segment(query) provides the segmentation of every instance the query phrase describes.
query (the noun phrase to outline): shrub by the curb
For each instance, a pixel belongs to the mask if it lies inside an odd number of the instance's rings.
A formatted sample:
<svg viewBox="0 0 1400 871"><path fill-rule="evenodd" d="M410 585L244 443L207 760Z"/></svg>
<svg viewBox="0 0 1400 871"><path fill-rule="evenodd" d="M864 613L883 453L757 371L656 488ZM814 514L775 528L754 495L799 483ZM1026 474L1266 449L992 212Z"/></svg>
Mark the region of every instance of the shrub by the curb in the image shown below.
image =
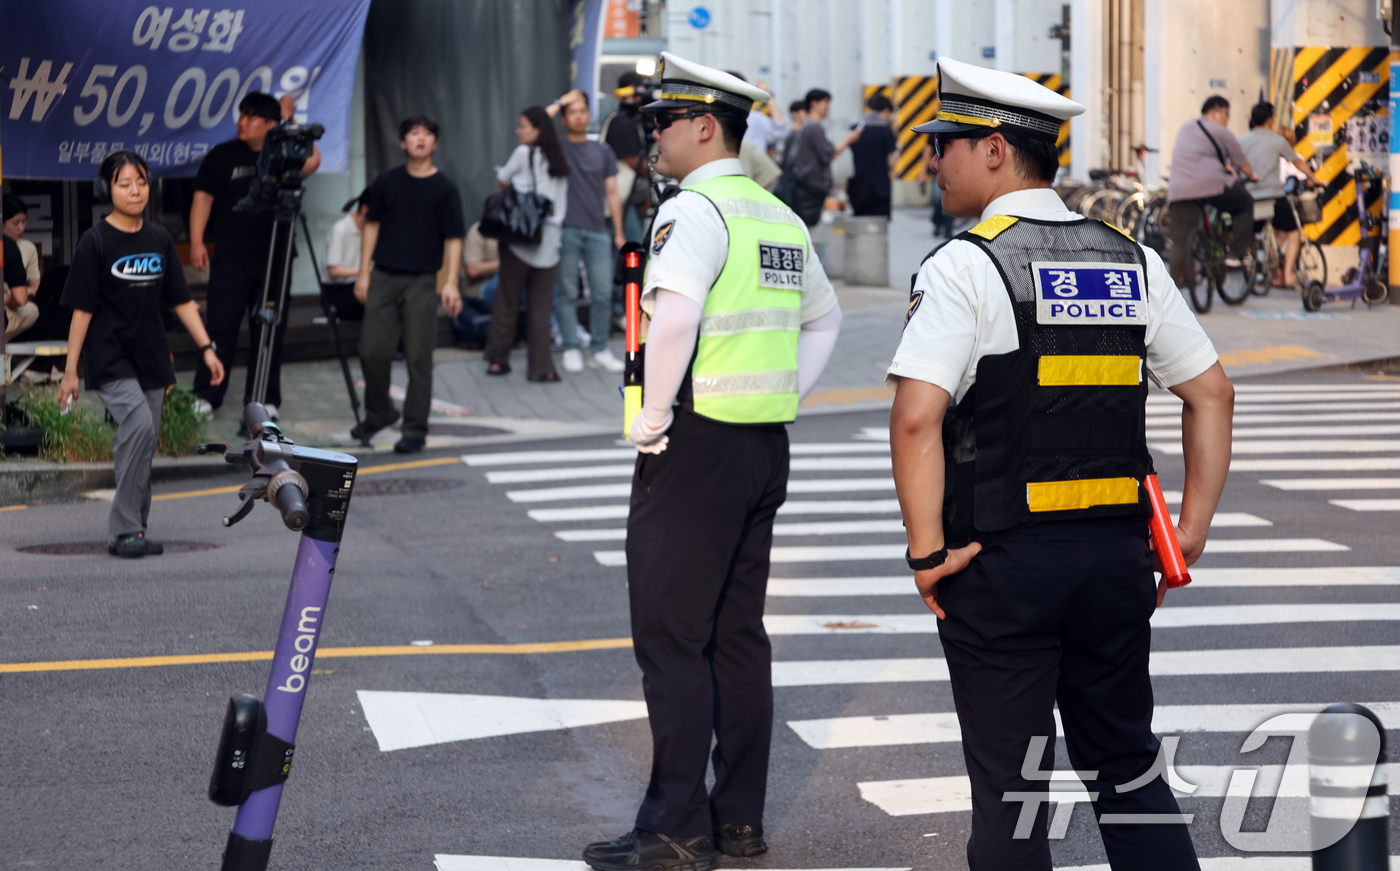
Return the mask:
<svg viewBox="0 0 1400 871"><path fill-rule="evenodd" d="M83 409L76 408L66 415L60 414L56 388L26 389L18 402L30 425L44 431L44 457L62 462L112 461L111 443L117 429L113 425ZM196 445L203 439L204 421L195 411L196 397L188 386L176 386L167 391L162 414L157 454L171 457L192 455Z"/></svg>

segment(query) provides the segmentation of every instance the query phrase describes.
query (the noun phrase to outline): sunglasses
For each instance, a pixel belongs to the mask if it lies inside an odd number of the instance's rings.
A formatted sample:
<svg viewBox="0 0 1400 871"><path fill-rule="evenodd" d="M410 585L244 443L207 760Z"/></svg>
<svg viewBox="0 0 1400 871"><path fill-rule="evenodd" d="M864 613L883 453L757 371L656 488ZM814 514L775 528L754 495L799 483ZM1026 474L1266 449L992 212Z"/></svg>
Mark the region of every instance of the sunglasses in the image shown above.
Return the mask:
<svg viewBox="0 0 1400 871"><path fill-rule="evenodd" d="M658 131L665 130L677 121L695 119L709 114L713 114L713 110L692 109L681 113L659 112L653 116L654 127Z"/></svg>
<svg viewBox="0 0 1400 871"><path fill-rule="evenodd" d="M953 132L930 133L930 141L934 152L938 159L942 160L945 155L948 143L953 140L961 138L972 139L979 139L984 138L989 134L978 131L957 131Z"/></svg>

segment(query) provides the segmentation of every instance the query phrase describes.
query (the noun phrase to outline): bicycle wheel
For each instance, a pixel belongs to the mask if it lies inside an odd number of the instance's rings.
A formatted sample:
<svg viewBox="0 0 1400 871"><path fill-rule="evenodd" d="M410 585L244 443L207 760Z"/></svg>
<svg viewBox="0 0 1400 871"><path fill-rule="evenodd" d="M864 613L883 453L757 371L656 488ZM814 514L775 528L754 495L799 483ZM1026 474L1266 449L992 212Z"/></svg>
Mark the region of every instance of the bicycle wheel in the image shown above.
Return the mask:
<svg viewBox="0 0 1400 871"><path fill-rule="evenodd" d="M1135 238L1142 244L1153 249L1165 259L1169 256L1168 223L1165 196L1159 194L1151 199L1146 205L1138 221L1135 231Z"/></svg>
<svg viewBox="0 0 1400 871"><path fill-rule="evenodd" d="M1194 280L1187 289L1194 310L1199 314L1204 314L1210 311L1213 302L1212 291L1211 262L1207 256L1206 243L1198 230L1192 237L1192 255L1194 263Z"/></svg>
<svg viewBox="0 0 1400 871"><path fill-rule="evenodd" d="M1140 219L1145 210L1146 204L1146 198L1143 192L1137 192L1128 196L1118 207L1113 222L1117 227L1129 233L1133 233L1137 227Z"/></svg>
<svg viewBox="0 0 1400 871"><path fill-rule="evenodd" d="M1324 251L1317 243L1300 235L1300 243L1298 259L1295 267L1299 280L1305 287L1313 281L1324 287L1327 285L1328 267Z"/></svg>
<svg viewBox="0 0 1400 871"><path fill-rule="evenodd" d="M1259 296L1267 296L1272 288L1274 271L1282 268L1282 262L1279 256L1275 237L1272 228L1266 224L1264 228L1256 237L1252 251L1255 276L1252 292Z"/></svg>
<svg viewBox="0 0 1400 871"><path fill-rule="evenodd" d="M1083 200L1091 194L1103 189L1101 185L1093 184L1085 184L1071 191L1064 201L1067 209L1071 211L1080 211L1079 207Z"/></svg>
<svg viewBox="0 0 1400 871"><path fill-rule="evenodd" d="M1257 276L1257 262L1252 248L1246 252L1241 268L1228 268L1221 261L1214 265L1218 280L1216 288L1221 298L1227 305L1238 306L1245 302L1255 289Z"/></svg>
<svg viewBox="0 0 1400 871"><path fill-rule="evenodd" d="M1373 271L1368 269L1364 278L1362 300L1369 308L1384 304L1388 298L1388 284Z"/></svg>
<svg viewBox="0 0 1400 871"><path fill-rule="evenodd" d="M1125 192L1112 188L1106 188L1087 198L1080 205L1080 212L1093 220L1110 221L1115 217L1118 205L1127 197Z"/></svg>

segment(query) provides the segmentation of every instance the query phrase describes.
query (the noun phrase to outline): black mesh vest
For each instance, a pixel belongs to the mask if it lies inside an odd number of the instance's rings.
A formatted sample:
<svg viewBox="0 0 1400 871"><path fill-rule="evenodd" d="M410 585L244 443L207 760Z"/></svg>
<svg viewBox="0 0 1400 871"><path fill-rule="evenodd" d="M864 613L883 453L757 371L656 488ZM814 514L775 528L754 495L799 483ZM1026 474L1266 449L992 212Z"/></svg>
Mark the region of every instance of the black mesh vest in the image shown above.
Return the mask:
<svg viewBox="0 0 1400 871"><path fill-rule="evenodd" d="M979 532L997 531L1039 521L1120 516L1152 516L1141 480L1153 470L1145 439L1147 292L1144 257L1138 245L1116 229L1097 221L1054 222L997 216L958 236L986 251L1000 274L1015 311L1019 350L980 358L973 387L946 414L943 430L946 469L944 511L945 534L950 547L963 546Z"/></svg>

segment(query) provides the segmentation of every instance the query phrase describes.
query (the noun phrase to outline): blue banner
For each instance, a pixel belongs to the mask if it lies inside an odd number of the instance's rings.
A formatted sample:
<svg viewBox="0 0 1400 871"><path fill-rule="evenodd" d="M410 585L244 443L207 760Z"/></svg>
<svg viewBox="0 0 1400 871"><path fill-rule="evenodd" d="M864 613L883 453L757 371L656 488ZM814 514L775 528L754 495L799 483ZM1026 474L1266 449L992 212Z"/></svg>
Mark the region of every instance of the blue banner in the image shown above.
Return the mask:
<svg viewBox="0 0 1400 871"><path fill-rule="evenodd" d="M600 71L600 58L603 35L603 13L606 0L572 0L570 7L570 20L569 39L571 87L582 91L589 96L590 106L596 115L598 103L598 91Z"/></svg>
<svg viewBox="0 0 1400 871"><path fill-rule="evenodd" d="M236 136L237 105L246 92L257 91L293 98L297 122L323 124L327 132L318 144L322 154L321 172L348 172L349 118L355 68L370 0L227 0L229 8L151 5L143 0L44 0L40 2L0 2L0 63L9 79L0 91L0 134L6 178L91 179L106 153L129 148L145 156L155 176L191 176L210 147Z"/></svg>

